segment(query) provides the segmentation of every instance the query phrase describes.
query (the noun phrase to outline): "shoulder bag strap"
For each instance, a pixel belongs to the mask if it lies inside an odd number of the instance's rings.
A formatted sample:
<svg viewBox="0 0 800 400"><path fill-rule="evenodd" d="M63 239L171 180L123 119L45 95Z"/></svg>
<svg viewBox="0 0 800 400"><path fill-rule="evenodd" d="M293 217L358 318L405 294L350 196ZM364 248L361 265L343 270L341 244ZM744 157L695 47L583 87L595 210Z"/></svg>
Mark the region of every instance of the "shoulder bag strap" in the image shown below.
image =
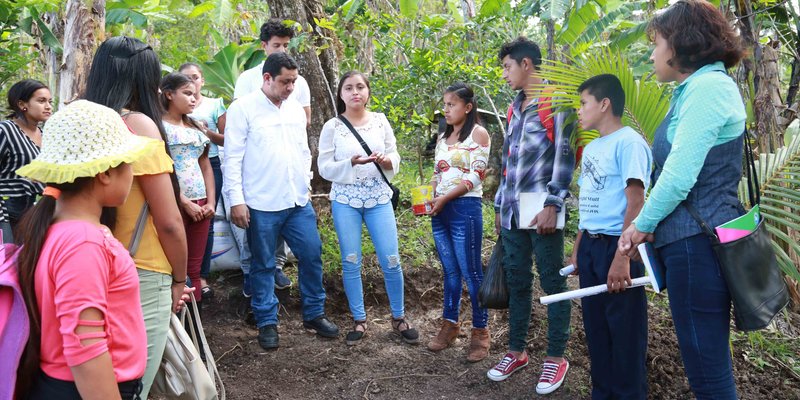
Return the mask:
<svg viewBox="0 0 800 400"><path fill-rule="evenodd" d="M216 362L212 353L205 334L195 297L193 293L189 293L192 306L192 313L188 313L188 307L182 309L182 319L181 321L184 326L188 325L193 343L199 354L201 351L205 354L206 362L206 368L212 381L219 385L218 398L221 400L226 400L226 391L217 367ZM188 314L188 324L186 324L184 317Z"/></svg>
<svg viewBox="0 0 800 400"><path fill-rule="evenodd" d="M142 206L141 210L138 217L128 248L129 254L133 257L137 252L148 216L149 213L147 201Z"/></svg>
<svg viewBox="0 0 800 400"><path fill-rule="evenodd" d="M681 204L687 209L693 218L700 226L703 231L711 240L713 244L719 243L719 238L714 232L714 231L702 218L696 209L685 199Z"/></svg>
<svg viewBox="0 0 800 400"><path fill-rule="evenodd" d="M751 208L757 204L760 204L760 186L754 160L754 156L751 143L750 142L749 133L746 128L743 134L744 147L744 151L746 159L746 168L748 187L748 192Z"/></svg>
<svg viewBox="0 0 800 400"><path fill-rule="evenodd" d="M353 134L359 142L362 147L368 155L372 154L372 151L350 122L341 114L337 116ZM377 162L373 162L377 168L382 177L387 184L387 185L391 185L380 166Z"/></svg>

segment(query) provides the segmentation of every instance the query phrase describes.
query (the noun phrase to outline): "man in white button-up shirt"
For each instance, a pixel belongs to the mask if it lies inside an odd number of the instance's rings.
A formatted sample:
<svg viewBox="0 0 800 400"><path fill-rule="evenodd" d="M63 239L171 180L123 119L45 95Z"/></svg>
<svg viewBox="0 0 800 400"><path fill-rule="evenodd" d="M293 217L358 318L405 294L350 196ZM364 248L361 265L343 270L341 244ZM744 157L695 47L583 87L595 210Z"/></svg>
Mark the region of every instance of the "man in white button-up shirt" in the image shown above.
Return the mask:
<svg viewBox="0 0 800 400"><path fill-rule="evenodd" d="M238 226L246 229L251 252L250 281L252 293L251 305L259 332L259 344L266 349L278 348L277 318L278 302L274 292L275 266L275 252L279 237L283 237L298 258L298 277L303 305L304 327L315 330L321 336L338 337L338 328L324 317L325 292L322 283L321 243L316 224L316 216L310 202L311 156L307 141L305 112L298 101L290 97L297 79L297 64L285 53L279 52L270 55L263 66L263 84L261 89L242 97L232 104L228 111L228 123L226 129L226 150L224 162L224 191L231 203L231 221Z"/></svg>
<svg viewBox="0 0 800 400"><path fill-rule="evenodd" d="M260 33L261 46L267 56L277 52L287 52L289 44L295 33L293 28L277 18L271 18L262 25ZM237 99L253 92L260 91L263 84L263 63L247 70L240 74L236 81L233 98ZM249 282L249 273L250 253L245 233L234 225L232 231L239 247L243 273L245 277L243 284L243 294L249 297L250 293ZM305 79L299 73L290 97L297 100L303 106L306 116L306 127L310 125L311 113L311 102L310 89ZM282 269L287 260L287 250L284 240L280 238L275 254L276 260L276 268L275 285L276 289L285 289L291 286L292 282L287 278Z"/></svg>

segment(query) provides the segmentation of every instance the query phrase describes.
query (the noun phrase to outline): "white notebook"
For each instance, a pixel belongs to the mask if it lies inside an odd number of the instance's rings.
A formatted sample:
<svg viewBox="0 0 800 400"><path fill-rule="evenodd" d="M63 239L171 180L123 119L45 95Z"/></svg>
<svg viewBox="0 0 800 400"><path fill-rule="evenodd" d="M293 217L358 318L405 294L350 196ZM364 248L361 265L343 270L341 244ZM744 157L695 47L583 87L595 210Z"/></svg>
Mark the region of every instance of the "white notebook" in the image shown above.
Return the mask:
<svg viewBox="0 0 800 400"><path fill-rule="evenodd" d="M520 194L519 202L520 214L520 219L518 222L518 229L536 229L536 226L528 226L533 219L543 210L545 201L550 193L545 192L525 192ZM562 207L561 211L557 213L556 229L563 229L565 225L565 213L566 207Z"/></svg>

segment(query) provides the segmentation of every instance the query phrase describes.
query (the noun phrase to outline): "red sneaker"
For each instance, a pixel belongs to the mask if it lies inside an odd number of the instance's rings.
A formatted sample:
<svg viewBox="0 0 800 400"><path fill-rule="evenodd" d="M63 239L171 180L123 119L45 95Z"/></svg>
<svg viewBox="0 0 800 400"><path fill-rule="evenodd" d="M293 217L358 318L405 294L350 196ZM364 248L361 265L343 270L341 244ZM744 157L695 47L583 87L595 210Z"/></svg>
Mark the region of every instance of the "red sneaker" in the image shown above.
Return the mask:
<svg viewBox="0 0 800 400"><path fill-rule="evenodd" d="M568 361L565 358L562 362L558 363L545 359L539 381L536 387L536 392L543 395L551 393L560 387L564 380L569 367Z"/></svg>
<svg viewBox="0 0 800 400"><path fill-rule="evenodd" d="M487 372L487 377L491 380L499 382L505 380L512 374L528 365L528 358L526 354L524 359L519 359L511 353L507 353L504 357L496 366Z"/></svg>

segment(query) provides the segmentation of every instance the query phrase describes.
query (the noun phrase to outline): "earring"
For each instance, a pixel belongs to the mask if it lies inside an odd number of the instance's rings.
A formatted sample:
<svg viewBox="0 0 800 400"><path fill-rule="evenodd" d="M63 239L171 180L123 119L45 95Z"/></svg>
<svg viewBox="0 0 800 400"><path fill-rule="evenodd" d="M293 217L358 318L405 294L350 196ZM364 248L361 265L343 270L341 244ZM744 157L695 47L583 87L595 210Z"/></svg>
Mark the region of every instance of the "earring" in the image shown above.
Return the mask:
<svg viewBox="0 0 800 400"><path fill-rule="evenodd" d="M28 111L27 107L24 107L22 110L22 112L27 112Z"/></svg>

